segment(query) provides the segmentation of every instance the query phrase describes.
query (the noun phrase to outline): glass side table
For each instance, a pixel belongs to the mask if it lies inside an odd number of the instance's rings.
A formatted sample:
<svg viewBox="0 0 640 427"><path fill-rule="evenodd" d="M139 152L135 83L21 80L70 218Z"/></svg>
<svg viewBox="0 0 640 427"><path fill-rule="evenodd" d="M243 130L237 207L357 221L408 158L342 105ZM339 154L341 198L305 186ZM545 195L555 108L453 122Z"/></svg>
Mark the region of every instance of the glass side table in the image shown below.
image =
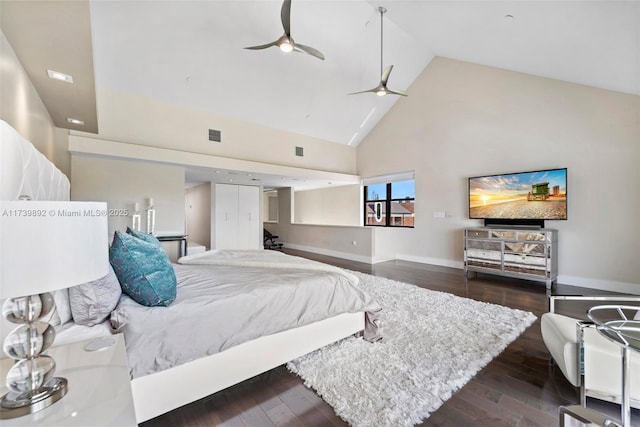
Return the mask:
<svg viewBox="0 0 640 427"><path fill-rule="evenodd" d="M608 339L621 346L622 358L622 387L621 422L623 427L630 427L631 423L630 390L630 374L629 369L630 351L640 352L640 306L616 305L601 305L590 308L587 313L588 317L594 322L599 333Z"/></svg>

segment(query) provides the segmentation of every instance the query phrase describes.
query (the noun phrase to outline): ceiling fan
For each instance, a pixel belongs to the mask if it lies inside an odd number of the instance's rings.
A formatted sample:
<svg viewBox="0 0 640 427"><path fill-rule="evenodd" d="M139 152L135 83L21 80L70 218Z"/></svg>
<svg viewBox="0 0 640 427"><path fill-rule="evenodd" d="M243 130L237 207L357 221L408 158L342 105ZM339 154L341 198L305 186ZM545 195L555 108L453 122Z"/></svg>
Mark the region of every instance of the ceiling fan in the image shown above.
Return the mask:
<svg viewBox="0 0 640 427"><path fill-rule="evenodd" d="M267 44L257 46L247 47L244 49L257 50L265 49L274 46L278 46L282 52L288 53L292 51L303 52L318 58L324 60L324 56L321 52L314 48L294 42L293 38L291 37L290 22L291 0L284 0L281 9L281 19L284 30L284 34L275 41Z"/></svg>
<svg viewBox="0 0 640 427"><path fill-rule="evenodd" d="M367 90L348 94L351 95L372 92L377 94L379 96L383 96L389 94L405 96L406 98L407 94L401 91L393 90L387 88L387 83L391 72L393 68L393 65L390 65L383 70L383 16L387 11L387 9L383 7L378 8L381 18L381 33L381 46L380 65L381 79L378 85L374 88Z"/></svg>

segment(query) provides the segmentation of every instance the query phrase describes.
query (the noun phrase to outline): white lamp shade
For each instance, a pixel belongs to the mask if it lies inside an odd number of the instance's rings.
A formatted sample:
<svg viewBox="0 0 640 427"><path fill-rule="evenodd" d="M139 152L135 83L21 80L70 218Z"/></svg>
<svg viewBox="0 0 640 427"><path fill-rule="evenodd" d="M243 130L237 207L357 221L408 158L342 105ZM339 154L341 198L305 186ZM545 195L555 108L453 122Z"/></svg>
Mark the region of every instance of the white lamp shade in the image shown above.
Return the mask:
<svg viewBox="0 0 640 427"><path fill-rule="evenodd" d="M0 299L30 295L66 288L103 277L108 271L108 214L106 202L34 201L1 201L0 206Z"/></svg>

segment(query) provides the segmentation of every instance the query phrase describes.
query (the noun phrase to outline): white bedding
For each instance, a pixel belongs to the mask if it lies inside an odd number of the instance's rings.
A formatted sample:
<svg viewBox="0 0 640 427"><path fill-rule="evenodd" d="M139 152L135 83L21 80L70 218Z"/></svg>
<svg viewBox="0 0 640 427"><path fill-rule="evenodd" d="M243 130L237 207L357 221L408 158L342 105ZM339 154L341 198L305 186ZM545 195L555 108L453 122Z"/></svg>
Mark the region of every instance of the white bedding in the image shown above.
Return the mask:
<svg viewBox="0 0 640 427"><path fill-rule="evenodd" d="M349 280L352 284L357 285L359 280L356 276L340 268L319 262L274 251L268 250L210 250L205 252L183 257L178 260L178 263L189 265L221 265L243 267L281 268L285 269L304 270L310 270L330 272L342 275Z"/></svg>
<svg viewBox="0 0 640 427"><path fill-rule="evenodd" d="M178 286L177 299L169 307L143 307L124 294L110 321L116 330L124 333L132 378L159 372L202 357L220 352L247 341L311 323L343 313L374 312L381 310L380 306L342 274L318 269L226 266L222 265L174 265Z"/></svg>
<svg viewBox="0 0 640 427"><path fill-rule="evenodd" d="M94 326L88 326L76 324L72 320L66 323L55 327L56 335L53 347L56 347L76 342L85 340L102 338L112 335L112 331L108 321L103 322Z"/></svg>

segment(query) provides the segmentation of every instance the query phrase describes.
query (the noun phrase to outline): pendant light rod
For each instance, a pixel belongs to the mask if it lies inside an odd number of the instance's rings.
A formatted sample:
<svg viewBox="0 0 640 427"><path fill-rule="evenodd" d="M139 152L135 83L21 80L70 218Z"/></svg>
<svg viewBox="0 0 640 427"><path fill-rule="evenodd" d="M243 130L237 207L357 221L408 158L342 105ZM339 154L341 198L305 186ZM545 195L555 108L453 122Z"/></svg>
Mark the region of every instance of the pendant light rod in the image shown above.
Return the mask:
<svg viewBox="0 0 640 427"><path fill-rule="evenodd" d="M382 75L383 71L383 16L387 11L387 9L381 6L378 9L380 13L381 17L380 24L381 28L380 35L381 42L380 44L381 48L380 63L380 75Z"/></svg>

